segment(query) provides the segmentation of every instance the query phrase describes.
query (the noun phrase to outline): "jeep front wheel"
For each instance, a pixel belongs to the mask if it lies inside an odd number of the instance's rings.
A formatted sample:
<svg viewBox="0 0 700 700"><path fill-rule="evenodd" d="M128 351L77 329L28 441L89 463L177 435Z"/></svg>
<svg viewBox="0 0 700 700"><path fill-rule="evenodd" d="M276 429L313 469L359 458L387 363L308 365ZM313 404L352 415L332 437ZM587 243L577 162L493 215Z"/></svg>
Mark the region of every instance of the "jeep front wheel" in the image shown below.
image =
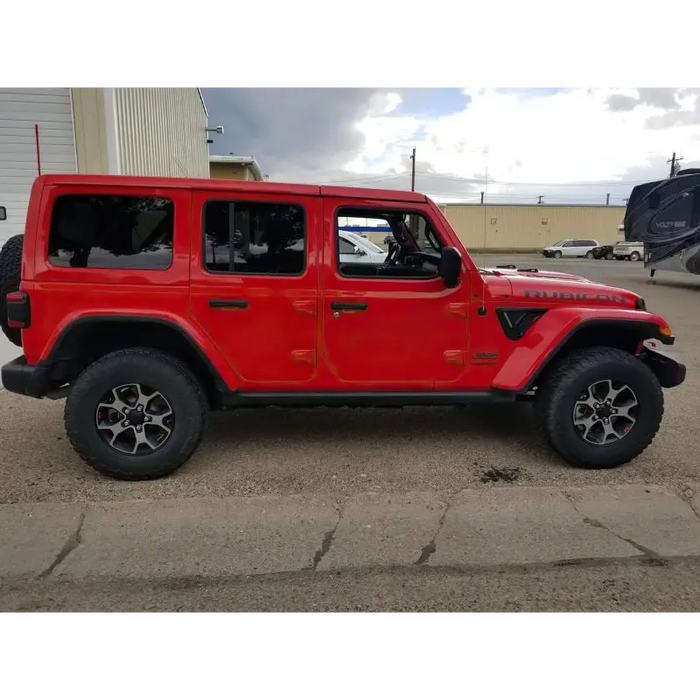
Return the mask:
<svg viewBox="0 0 700 700"><path fill-rule="evenodd" d="M200 443L207 422L208 406L203 390L194 375L176 358L148 348L132 348L110 353L89 366L76 380L67 398L64 417L67 434L75 450L83 460L102 474L121 480L143 480L163 477L173 472L186 462Z"/></svg>
<svg viewBox="0 0 700 700"><path fill-rule="evenodd" d="M641 360L619 349L599 347L576 351L562 361L547 378L545 385L538 389L535 406L536 418L541 431L552 448L569 463L578 467L598 469L617 467L630 461L646 449L659 429L664 410L663 392L656 376Z"/></svg>

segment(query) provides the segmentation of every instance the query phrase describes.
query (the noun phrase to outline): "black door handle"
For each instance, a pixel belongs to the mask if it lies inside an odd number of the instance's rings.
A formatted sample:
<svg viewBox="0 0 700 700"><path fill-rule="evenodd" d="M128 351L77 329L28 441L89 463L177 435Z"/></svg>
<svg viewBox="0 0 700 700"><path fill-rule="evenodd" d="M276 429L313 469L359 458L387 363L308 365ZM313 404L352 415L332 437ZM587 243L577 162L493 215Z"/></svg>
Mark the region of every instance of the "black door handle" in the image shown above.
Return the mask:
<svg viewBox="0 0 700 700"><path fill-rule="evenodd" d="M224 300L226 299L209 299L209 306L213 308L248 308L248 301L244 299Z"/></svg>
<svg viewBox="0 0 700 700"><path fill-rule="evenodd" d="M367 309L367 303L363 302L348 302L332 301L331 304L331 309L336 310L348 310L363 311Z"/></svg>

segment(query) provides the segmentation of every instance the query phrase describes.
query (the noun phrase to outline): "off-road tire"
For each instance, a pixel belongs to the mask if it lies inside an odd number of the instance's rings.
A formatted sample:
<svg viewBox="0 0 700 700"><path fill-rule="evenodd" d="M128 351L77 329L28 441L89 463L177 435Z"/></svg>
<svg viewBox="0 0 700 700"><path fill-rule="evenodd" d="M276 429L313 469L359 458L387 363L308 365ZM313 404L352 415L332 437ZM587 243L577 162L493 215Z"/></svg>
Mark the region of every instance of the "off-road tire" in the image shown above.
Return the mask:
<svg viewBox="0 0 700 700"><path fill-rule="evenodd" d="M24 235L15 235L7 240L0 251L0 325L4 334L13 344L22 347L21 329L9 327L7 321L6 295L19 290L21 279L22 251Z"/></svg>
<svg viewBox="0 0 700 700"><path fill-rule="evenodd" d="M626 352L615 348L597 347L577 350L559 362L547 376L544 385L538 388L535 404L535 418L540 431L549 445L572 466L591 469L602 469L618 467L634 459L649 446L659 429L664 411L663 391L656 376L641 360ZM639 416L627 435L608 445L594 445L585 441L574 427L573 418L573 408L578 396L591 384L607 378L624 382L635 392L639 405Z"/></svg>
<svg viewBox="0 0 700 700"><path fill-rule="evenodd" d="M208 403L200 383L185 365L173 356L148 348L129 348L110 353L95 362L82 372L73 385L67 399L64 414L64 422L68 437L77 454L89 465L101 473L116 479L133 481L157 479L169 475L185 463L198 447L206 428L208 417ZM115 387L130 383L138 383L152 387L163 394L172 407L174 419L172 433L165 444L147 455L128 455L111 448L100 436L95 420L97 405L105 394Z"/></svg>
<svg viewBox="0 0 700 700"><path fill-rule="evenodd" d="M594 253L593 255L592 251L588 251L585 256L588 259L593 259L594 257Z"/></svg>
<svg viewBox="0 0 700 700"><path fill-rule="evenodd" d="M557 259L559 259L563 256L562 255L561 251L556 251L553 253L553 257Z"/></svg>
<svg viewBox="0 0 700 700"><path fill-rule="evenodd" d="M639 253L635 251L629 256L629 260L634 262L639 261L641 257Z"/></svg>

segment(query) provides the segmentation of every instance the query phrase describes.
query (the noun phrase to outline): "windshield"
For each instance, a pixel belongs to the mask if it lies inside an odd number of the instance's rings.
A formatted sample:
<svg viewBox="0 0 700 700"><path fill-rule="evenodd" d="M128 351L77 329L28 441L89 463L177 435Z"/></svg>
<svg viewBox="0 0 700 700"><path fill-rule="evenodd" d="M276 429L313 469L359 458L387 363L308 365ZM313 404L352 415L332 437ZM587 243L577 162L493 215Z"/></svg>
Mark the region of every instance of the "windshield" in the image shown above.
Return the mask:
<svg viewBox="0 0 700 700"><path fill-rule="evenodd" d="M386 251L381 248L368 239L354 232L345 232L344 235L348 241L355 245L366 248L373 253L386 254Z"/></svg>
<svg viewBox="0 0 700 700"><path fill-rule="evenodd" d="M365 247L370 249L371 251L376 253L385 254L386 251L368 239L364 239L364 243Z"/></svg>
<svg viewBox="0 0 700 700"><path fill-rule="evenodd" d="M561 240L551 245L550 247L560 247L563 245L564 241L565 240Z"/></svg>

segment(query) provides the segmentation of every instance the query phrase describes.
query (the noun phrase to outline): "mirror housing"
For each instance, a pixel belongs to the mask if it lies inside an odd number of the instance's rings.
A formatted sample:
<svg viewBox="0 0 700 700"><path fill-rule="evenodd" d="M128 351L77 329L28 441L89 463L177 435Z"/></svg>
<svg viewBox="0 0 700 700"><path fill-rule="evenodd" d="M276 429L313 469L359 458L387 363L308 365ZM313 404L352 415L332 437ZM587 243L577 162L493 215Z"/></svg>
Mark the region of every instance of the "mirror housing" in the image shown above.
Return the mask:
<svg viewBox="0 0 700 700"><path fill-rule="evenodd" d="M354 249L354 253L359 256L363 256L366 255L366 251L358 246L355 246Z"/></svg>
<svg viewBox="0 0 700 700"><path fill-rule="evenodd" d="M449 246L442 249L439 272L444 281L445 287L452 288L458 286L462 265L462 260L459 251L454 247Z"/></svg>

